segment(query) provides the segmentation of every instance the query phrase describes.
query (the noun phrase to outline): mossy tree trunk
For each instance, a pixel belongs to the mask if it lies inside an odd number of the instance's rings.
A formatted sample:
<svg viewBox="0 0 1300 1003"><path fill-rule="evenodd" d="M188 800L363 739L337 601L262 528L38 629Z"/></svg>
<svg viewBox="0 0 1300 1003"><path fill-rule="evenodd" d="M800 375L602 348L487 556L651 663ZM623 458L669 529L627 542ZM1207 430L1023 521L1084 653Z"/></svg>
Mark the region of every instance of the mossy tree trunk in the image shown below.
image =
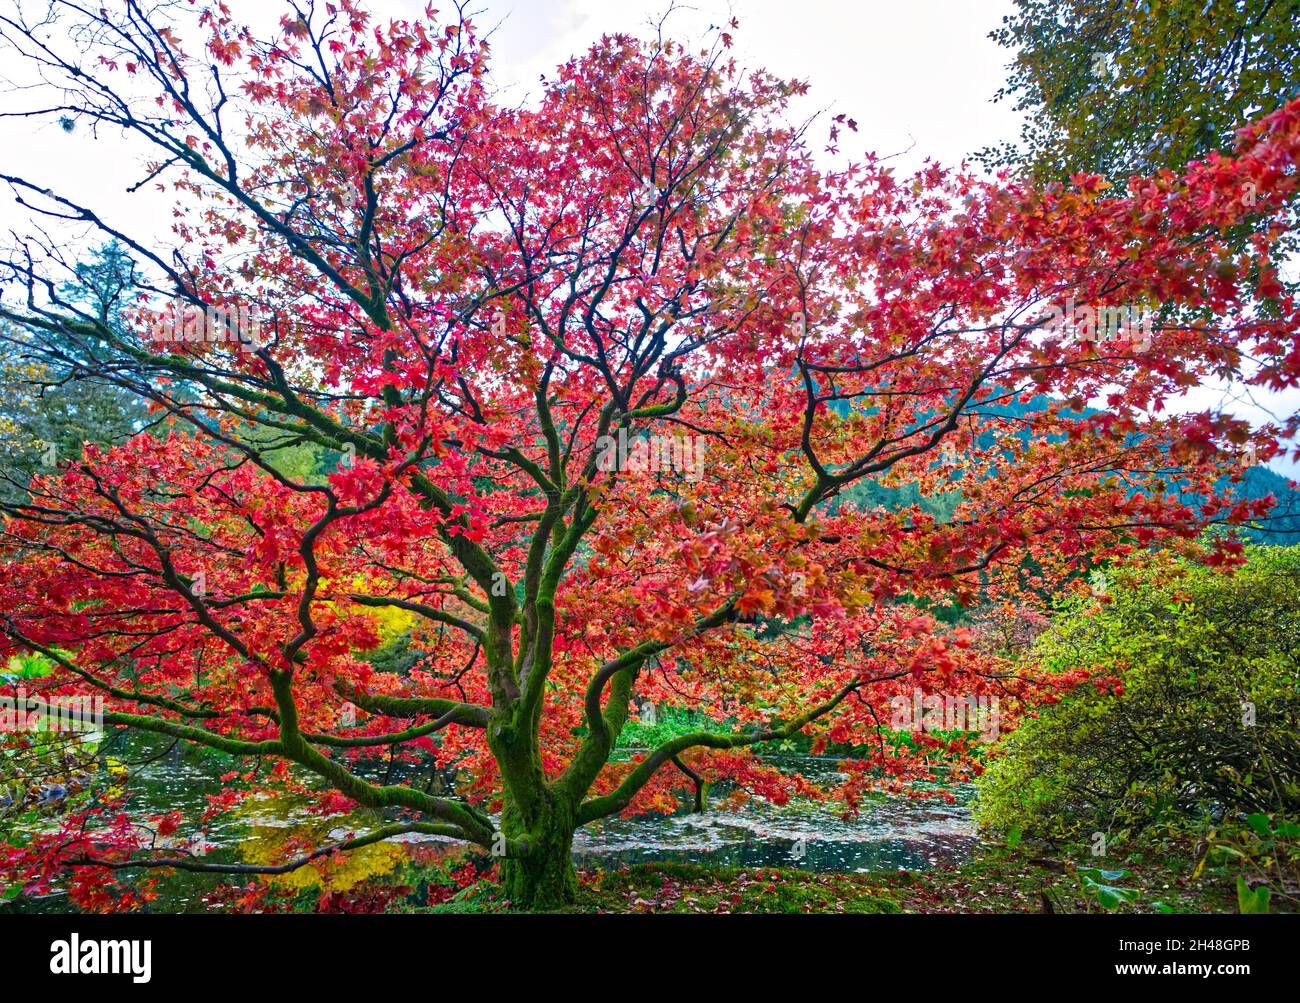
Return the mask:
<svg viewBox="0 0 1300 1003"><path fill-rule="evenodd" d="M537 910L549 910L572 904L577 892L577 877L571 854L577 821L576 800L568 791L548 781L542 768L536 718L526 705L516 705L514 715L500 715L489 731L488 740L502 773L505 791L500 826L504 844L512 848L499 862L500 889L514 907Z"/></svg>
<svg viewBox="0 0 1300 1003"><path fill-rule="evenodd" d="M523 838L527 843L527 854L522 857L507 857L501 861L499 879L502 892L513 905L536 910L556 909L574 903L577 889L577 875L572 859L572 847L575 829L574 812L564 797L546 789L529 818L508 800L502 818L502 833L510 839Z"/></svg>

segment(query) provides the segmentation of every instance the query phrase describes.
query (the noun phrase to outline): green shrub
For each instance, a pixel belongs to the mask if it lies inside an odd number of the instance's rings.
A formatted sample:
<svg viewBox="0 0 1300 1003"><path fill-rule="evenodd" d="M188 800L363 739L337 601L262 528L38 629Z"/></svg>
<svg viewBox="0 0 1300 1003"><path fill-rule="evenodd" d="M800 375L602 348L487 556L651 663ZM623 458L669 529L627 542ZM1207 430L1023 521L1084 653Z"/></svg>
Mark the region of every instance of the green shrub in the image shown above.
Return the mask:
<svg viewBox="0 0 1300 1003"><path fill-rule="evenodd" d="M1058 672L1092 667L1119 676L1124 686L1118 694L1086 683L1030 719L1000 744L978 786L977 816L988 827L1062 840L1136 829L1159 820L1219 820L1236 813L1265 811L1294 816L1300 801L1300 548L1250 549L1248 564L1233 574L1180 565L1172 575L1150 571L1121 574L1110 590L1113 601L1092 612L1090 602L1069 603L1037 643L1031 657L1042 667Z"/></svg>
<svg viewBox="0 0 1300 1003"><path fill-rule="evenodd" d="M703 730L716 730L723 725L699 711L675 707L665 704L657 707L653 723L644 719L632 719L627 722L620 735L617 746L620 750L654 748L676 737Z"/></svg>

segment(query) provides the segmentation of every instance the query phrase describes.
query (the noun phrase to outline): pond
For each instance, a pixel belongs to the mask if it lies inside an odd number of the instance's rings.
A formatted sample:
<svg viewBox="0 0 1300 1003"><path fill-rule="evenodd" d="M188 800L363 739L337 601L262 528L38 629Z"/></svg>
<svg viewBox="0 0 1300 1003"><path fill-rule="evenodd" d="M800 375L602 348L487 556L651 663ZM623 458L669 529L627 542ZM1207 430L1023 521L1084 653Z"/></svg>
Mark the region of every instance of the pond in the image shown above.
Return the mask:
<svg viewBox="0 0 1300 1003"><path fill-rule="evenodd" d="M644 862L669 861L725 866L778 866L825 872L920 870L939 864L958 864L972 854L978 841L971 815L969 786L951 787L956 802L882 795L863 804L857 816L844 819L834 806L797 799L783 806L727 797L725 787L711 794L709 809L702 813L650 814L629 818L612 818L589 824L575 836L574 857L579 866L613 869ZM238 812L205 826L201 834L215 859L227 859L211 847L234 850L238 860L260 863L280 862L285 840L308 832L312 843L328 842L368 828L374 821L373 812L324 820L283 799L264 798L247 802ZM134 804L152 815L178 811L185 820L177 836L194 837L209 796L221 792L223 767L201 758L171 754L138 769L130 781ZM331 887L347 887L362 879L394 870L416 843L426 850L455 845L441 837L414 834L353 852L331 879ZM202 910L202 896L219 881L245 882L244 878L178 873L161 878L153 911ZM781 768L817 780L829 781L837 771L836 759L793 755L764 757ZM304 889L319 878L310 867L276 883ZM38 903L19 900L20 911L61 911L60 896Z"/></svg>
<svg viewBox="0 0 1300 1003"><path fill-rule="evenodd" d="M583 828L575 840L575 857L581 865L608 868L658 860L730 866L775 866L827 872L857 872L891 870L920 870L934 865L959 863L970 855L978 842L970 810L971 789L965 785L952 788L957 803L949 804L942 800L885 796L863 805L857 817L846 819L831 805L796 801L780 807L753 799L735 807L720 807L700 814L686 813L606 819ZM830 779L838 762L830 758L785 755L765 757L766 761L815 780Z"/></svg>

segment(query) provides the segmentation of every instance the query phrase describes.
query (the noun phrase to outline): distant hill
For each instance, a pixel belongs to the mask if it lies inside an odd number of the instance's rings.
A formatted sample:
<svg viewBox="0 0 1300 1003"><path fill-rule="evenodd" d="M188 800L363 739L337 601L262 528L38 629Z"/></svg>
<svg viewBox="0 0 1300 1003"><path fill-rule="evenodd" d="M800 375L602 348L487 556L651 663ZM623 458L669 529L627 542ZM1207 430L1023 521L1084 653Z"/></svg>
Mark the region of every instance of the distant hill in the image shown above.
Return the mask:
<svg viewBox="0 0 1300 1003"><path fill-rule="evenodd" d="M1293 487L1288 479L1265 467L1257 466L1248 470L1242 483L1236 486L1235 495L1249 499L1262 497L1272 494L1278 500L1269 517L1246 530L1245 534L1252 542L1266 544L1291 546L1300 543L1300 491Z"/></svg>
<svg viewBox="0 0 1300 1003"><path fill-rule="evenodd" d="M1294 545L1300 543L1300 491L1286 478L1262 465L1248 469L1241 483L1233 485L1227 477L1218 482L1218 487L1236 497L1251 499L1273 495L1277 502L1268 518L1240 531L1250 542L1274 545ZM960 498L958 490L923 498L913 483L896 488L886 488L873 481L865 480L853 484L831 503L832 510L846 503L869 508L879 506L895 511L916 505L942 522L950 518ZM1040 394L1025 404L1014 400L983 409L986 413L1017 417L1046 407L1049 398ZM1091 409L1078 416L1095 413Z"/></svg>

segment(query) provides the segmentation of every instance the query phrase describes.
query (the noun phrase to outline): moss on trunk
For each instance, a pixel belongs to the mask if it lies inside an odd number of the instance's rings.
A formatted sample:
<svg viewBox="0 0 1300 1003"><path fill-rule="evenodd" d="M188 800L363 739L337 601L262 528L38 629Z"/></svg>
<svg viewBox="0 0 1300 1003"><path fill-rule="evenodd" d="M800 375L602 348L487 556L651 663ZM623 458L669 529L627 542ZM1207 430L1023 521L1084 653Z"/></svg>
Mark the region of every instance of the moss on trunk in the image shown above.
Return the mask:
<svg viewBox="0 0 1300 1003"><path fill-rule="evenodd" d="M554 909L573 904L577 895L577 877L572 858L572 845L575 827L574 812L564 799L548 789L537 801L531 818L527 818L508 801L502 817L502 832L511 839L522 838L528 840L527 856L501 860L499 879L503 893L514 906L536 910Z"/></svg>

